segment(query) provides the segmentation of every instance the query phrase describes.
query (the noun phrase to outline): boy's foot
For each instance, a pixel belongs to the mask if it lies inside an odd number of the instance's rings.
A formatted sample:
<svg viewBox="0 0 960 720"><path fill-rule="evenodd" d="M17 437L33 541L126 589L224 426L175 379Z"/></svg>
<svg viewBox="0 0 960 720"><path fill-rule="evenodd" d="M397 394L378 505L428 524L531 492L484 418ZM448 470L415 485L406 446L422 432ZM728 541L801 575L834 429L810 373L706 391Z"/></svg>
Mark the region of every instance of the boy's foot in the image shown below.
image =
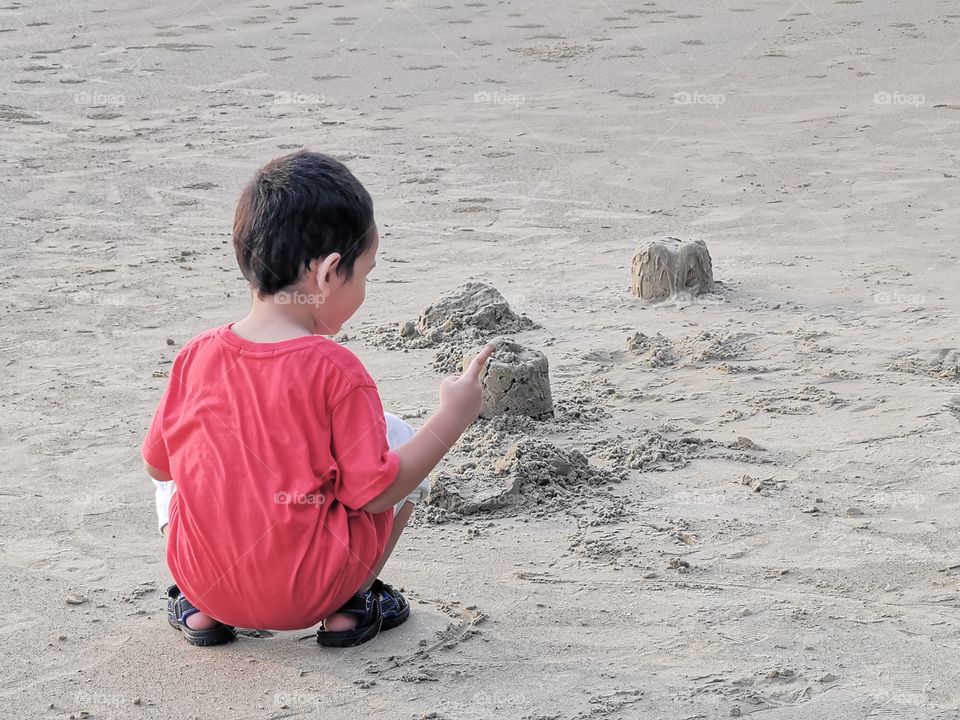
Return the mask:
<svg viewBox="0 0 960 720"><path fill-rule="evenodd" d="M334 647L346 647L361 644L375 637L378 632L398 626L407 620L410 610L408 603L401 593L378 579L374 581L369 590L355 594L340 609L323 621L323 626L318 632L317 640L319 644Z"/></svg>
<svg viewBox="0 0 960 720"><path fill-rule="evenodd" d="M317 633L317 644L330 647L349 647L362 644L376 637L381 628L382 616L379 597L370 591L366 591L355 594L331 616L325 620Z"/></svg>
<svg viewBox="0 0 960 720"><path fill-rule="evenodd" d="M187 641L194 645L201 646L211 646L230 642L236 638L234 628L226 625L204 615L184 597L176 585L168 587L168 596L167 607L169 624L183 634Z"/></svg>

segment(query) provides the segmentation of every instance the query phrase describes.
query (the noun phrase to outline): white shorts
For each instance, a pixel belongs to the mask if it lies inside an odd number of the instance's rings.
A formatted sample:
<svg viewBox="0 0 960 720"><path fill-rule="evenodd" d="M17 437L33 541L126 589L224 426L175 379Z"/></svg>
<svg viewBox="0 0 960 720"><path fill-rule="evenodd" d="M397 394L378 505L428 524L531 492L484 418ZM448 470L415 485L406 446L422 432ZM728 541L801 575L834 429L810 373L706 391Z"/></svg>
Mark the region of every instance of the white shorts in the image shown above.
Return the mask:
<svg viewBox="0 0 960 720"><path fill-rule="evenodd" d="M390 449L396 448L411 439L416 431L411 425L393 414L384 412L387 430L386 437ZM156 489L155 494L156 510L158 518L158 526L161 530L169 521L169 506L171 498L176 491L175 481L161 481L153 480ZM395 505L394 514L398 513L405 503L417 504L429 497L430 487L428 476L404 499Z"/></svg>

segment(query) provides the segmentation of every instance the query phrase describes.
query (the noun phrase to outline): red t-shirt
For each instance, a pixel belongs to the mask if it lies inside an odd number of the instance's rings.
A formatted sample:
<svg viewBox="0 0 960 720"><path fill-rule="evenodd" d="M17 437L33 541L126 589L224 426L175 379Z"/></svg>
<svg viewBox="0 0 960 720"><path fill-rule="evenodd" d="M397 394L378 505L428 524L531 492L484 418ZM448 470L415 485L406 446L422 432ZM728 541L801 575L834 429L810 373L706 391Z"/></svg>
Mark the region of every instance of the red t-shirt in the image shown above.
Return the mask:
<svg viewBox="0 0 960 720"><path fill-rule="evenodd" d="M175 357L168 383L141 450L150 466L169 472L178 486L170 507L167 554L168 568L186 598L203 612L224 623L242 627L284 630L311 627L337 609L360 587L383 552L393 521L392 510L374 514L359 509L393 484L399 470L399 457L388 449L382 404L374 381L353 352L323 336L307 336L274 343L253 343L231 332L231 324L205 332L191 341Z"/></svg>

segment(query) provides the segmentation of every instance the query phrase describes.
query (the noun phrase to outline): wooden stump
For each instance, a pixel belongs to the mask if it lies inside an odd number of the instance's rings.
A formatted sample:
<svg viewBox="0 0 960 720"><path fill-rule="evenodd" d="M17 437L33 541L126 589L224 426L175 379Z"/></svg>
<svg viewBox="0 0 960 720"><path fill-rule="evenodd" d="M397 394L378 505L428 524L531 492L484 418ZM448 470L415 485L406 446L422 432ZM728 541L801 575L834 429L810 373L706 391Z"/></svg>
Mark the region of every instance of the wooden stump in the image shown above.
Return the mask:
<svg viewBox="0 0 960 720"><path fill-rule="evenodd" d="M705 242L701 240L685 241L670 237L645 241L634 255L632 266L633 283L632 291L635 296L645 299L661 299L683 294L693 295L712 290L714 285L711 259Z"/></svg>

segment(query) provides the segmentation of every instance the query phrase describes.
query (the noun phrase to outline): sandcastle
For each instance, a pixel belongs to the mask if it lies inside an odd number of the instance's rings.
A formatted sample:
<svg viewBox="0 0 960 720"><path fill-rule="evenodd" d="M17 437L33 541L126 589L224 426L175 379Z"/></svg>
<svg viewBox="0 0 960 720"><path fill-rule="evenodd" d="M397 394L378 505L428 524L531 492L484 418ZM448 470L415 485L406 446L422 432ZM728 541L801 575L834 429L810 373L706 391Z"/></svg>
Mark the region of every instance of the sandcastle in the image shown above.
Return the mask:
<svg viewBox="0 0 960 720"><path fill-rule="evenodd" d="M534 418L552 417L553 405L548 372L548 360L543 352L524 347L508 338L499 338L492 342L496 349L488 361L481 377L483 400L480 416L488 419L498 415L523 415ZM464 355L463 364L464 370L476 353Z"/></svg>
<svg viewBox="0 0 960 720"><path fill-rule="evenodd" d="M702 240L684 241L671 237L650 240L643 243L634 255L632 265L633 284L632 291L635 296L645 299L661 299L675 296L682 293L694 295L712 290L714 286L711 259L706 245Z"/></svg>

